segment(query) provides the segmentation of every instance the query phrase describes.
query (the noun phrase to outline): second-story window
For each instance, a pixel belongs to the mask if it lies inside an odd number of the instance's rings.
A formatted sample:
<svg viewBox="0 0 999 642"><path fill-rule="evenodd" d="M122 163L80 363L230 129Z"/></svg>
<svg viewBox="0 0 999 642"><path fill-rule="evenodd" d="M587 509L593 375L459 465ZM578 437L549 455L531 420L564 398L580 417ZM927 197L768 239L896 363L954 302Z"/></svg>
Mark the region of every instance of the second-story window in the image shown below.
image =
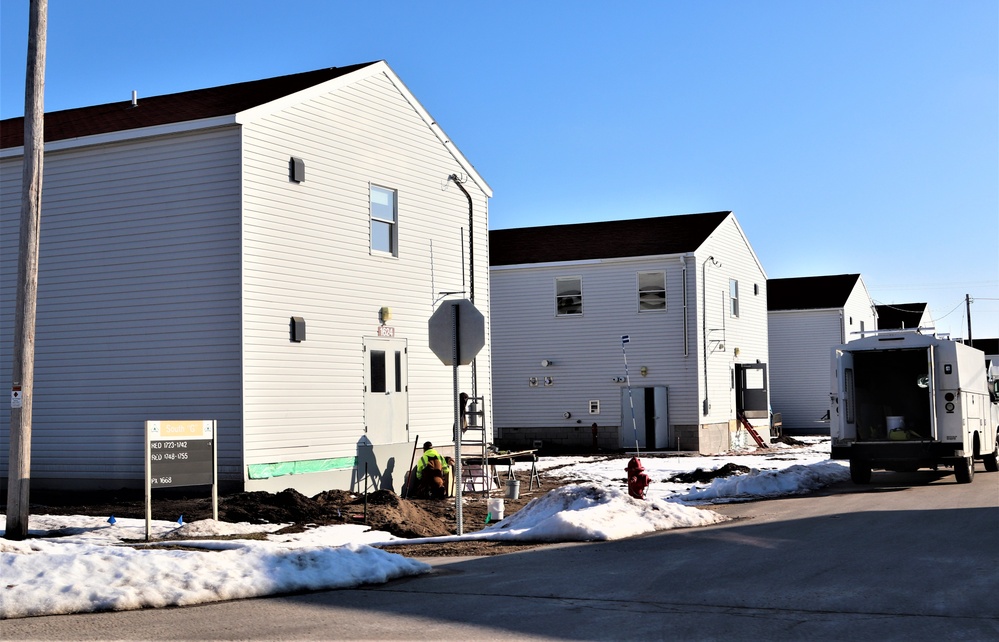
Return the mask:
<svg viewBox="0 0 999 642"><path fill-rule="evenodd" d="M558 277L555 279L556 299L556 316L582 315L582 302L581 277Z"/></svg>
<svg viewBox="0 0 999 642"><path fill-rule="evenodd" d="M666 295L665 272L642 272L638 273L638 295L639 311L662 311L666 310Z"/></svg>
<svg viewBox="0 0 999 642"><path fill-rule="evenodd" d="M730 317L739 317L739 300L738 281L734 279L730 279Z"/></svg>
<svg viewBox="0 0 999 642"><path fill-rule="evenodd" d="M372 185L370 189L371 243L371 251L398 256L397 203L397 195L396 191Z"/></svg>

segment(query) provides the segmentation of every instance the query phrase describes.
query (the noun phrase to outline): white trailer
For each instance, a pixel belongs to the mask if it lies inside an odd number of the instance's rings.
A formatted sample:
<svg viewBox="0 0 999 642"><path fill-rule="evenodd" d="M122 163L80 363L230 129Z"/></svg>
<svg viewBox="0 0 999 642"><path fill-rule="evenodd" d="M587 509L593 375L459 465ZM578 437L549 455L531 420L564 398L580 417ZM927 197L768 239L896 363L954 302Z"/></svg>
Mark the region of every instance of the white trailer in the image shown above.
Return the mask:
<svg viewBox="0 0 999 642"><path fill-rule="evenodd" d="M974 476L974 460L982 460L986 471L999 472L999 382L987 373L984 353L948 338L911 331L878 332L832 349L831 425L832 459L849 459L852 480L859 484L869 483L873 469L906 472L924 468L953 467L958 483L970 483Z"/></svg>

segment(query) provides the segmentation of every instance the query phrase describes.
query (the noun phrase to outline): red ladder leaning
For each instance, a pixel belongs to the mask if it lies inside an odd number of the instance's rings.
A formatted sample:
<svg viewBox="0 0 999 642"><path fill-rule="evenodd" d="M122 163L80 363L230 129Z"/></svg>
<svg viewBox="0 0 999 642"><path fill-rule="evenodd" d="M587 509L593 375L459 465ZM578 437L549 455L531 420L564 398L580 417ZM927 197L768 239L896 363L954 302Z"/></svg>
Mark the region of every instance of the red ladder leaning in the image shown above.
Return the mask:
<svg viewBox="0 0 999 642"><path fill-rule="evenodd" d="M744 427L749 433L752 436L758 447L764 448L768 448L768 446L748 420L742 413L738 413L738 418Z"/></svg>

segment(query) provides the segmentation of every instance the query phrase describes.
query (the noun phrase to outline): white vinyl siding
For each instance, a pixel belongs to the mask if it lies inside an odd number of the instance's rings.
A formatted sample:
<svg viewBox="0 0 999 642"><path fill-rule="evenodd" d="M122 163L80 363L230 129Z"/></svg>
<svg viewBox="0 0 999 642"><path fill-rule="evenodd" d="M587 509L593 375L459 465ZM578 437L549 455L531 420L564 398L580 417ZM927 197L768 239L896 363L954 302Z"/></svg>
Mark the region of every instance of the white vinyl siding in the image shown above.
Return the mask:
<svg viewBox="0 0 999 642"><path fill-rule="evenodd" d="M848 342L862 338L861 331L865 330L869 331L877 329L877 321L875 307L863 283L862 279L858 279L858 283L848 298L843 310L844 318L844 335L842 343Z"/></svg>
<svg viewBox="0 0 999 642"><path fill-rule="evenodd" d="M211 419L219 421L219 478L238 479L240 468L239 146L237 129L229 128L46 153L42 212L32 438L32 477L37 478L83 478L117 486L125 479L140 480L144 477L144 421L151 419ZM12 337L18 246L21 164L17 156L0 162L2 233L0 240L0 337ZM3 475L6 471L9 431L0 431ZM0 362L11 364L11 340L0 342ZM10 367L0 368L0 388L10 388ZM5 404L0 421L9 426L9 407Z"/></svg>
<svg viewBox="0 0 999 642"><path fill-rule="evenodd" d="M839 310L804 310L800 311L773 311L769 312L771 401L773 412L782 414L783 425L790 431L828 431L828 424L821 419L829 409L830 373L830 351L832 346L838 344L841 333L841 314Z"/></svg>
<svg viewBox="0 0 999 642"><path fill-rule="evenodd" d="M364 338L377 335L380 308L389 307L396 337L408 340L409 438L450 442L452 421L451 372L428 348L428 321L442 292L470 291L471 281L461 262L468 259L468 203L462 191L445 180L462 169L387 75L378 73L265 117L244 126L244 369L245 444L247 464L354 456L364 435ZM471 181L465 184L474 199L475 305L487 320L487 346L477 356L478 393L490 400L489 304L487 246L487 196ZM398 192L398 258L371 252L369 199L371 184L389 186ZM300 156L309 167L309 180L299 185L287 181L287 158ZM307 319L309 340L298 345L288 341L288 318L293 315ZM461 390L470 391L470 367L459 368ZM487 403L487 425L491 426L491 408Z"/></svg>
<svg viewBox="0 0 999 642"><path fill-rule="evenodd" d="M803 432L828 432L829 421L823 419L829 409L831 347L860 338L861 323L868 331L877 328L873 304L860 278L843 308L771 311L768 316L771 353L771 395L773 412L781 412L784 427L789 430Z"/></svg>
<svg viewBox="0 0 999 642"><path fill-rule="evenodd" d="M707 345L707 394L705 398L704 361L700 363L700 395L698 411L702 423L716 423L733 420L736 412L735 394L731 383L735 363L768 363L769 351L767 328L766 278L752 250L734 217L728 217L709 237L696 253L697 277L704 280L705 290L698 293L696 304L700 308L704 302L704 318L699 317L695 333L702 349ZM739 282L739 305L737 318L731 316L731 281ZM706 416L703 412L703 401L707 397L711 410ZM713 257L721 264L716 266L708 258ZM673 402L671 389L671 412L677 407Z"/></svg>

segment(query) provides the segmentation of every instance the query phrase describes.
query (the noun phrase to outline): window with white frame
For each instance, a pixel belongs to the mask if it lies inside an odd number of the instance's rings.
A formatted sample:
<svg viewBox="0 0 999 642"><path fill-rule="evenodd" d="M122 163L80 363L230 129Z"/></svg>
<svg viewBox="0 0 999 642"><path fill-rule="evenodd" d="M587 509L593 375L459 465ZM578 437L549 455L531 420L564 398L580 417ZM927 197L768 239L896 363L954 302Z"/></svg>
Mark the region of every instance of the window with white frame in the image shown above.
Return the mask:
<svg viewBox="0 0 999 642"><path fill-rule="evenodd" d="M666 293L665 272L659 271L657 272L641 272L637 274L638 282L638 293L639 311L666 311Z"/></svg>
<svg viewBox="0 0 999 642"><path fill-rule="evenodd" d="M574 277L556 277L555 282L556 298L555 302L556 306L556 316L561 316L582 315L582 302L581 277L576 276Z"/></svg>
<svg viewBox="0 0 999 642"><path fill-rule="evenodd" d="M734 279L730 279L730 317L739 317L739 300L738 281Z"/></svg>
<svg viewBox="0 0 999 642"><path fill-rule="evenodd" d="M371 244L371 250L375 252L390 254L398 257L397 206L397 191L371 185L370 190Z"/></svg>

